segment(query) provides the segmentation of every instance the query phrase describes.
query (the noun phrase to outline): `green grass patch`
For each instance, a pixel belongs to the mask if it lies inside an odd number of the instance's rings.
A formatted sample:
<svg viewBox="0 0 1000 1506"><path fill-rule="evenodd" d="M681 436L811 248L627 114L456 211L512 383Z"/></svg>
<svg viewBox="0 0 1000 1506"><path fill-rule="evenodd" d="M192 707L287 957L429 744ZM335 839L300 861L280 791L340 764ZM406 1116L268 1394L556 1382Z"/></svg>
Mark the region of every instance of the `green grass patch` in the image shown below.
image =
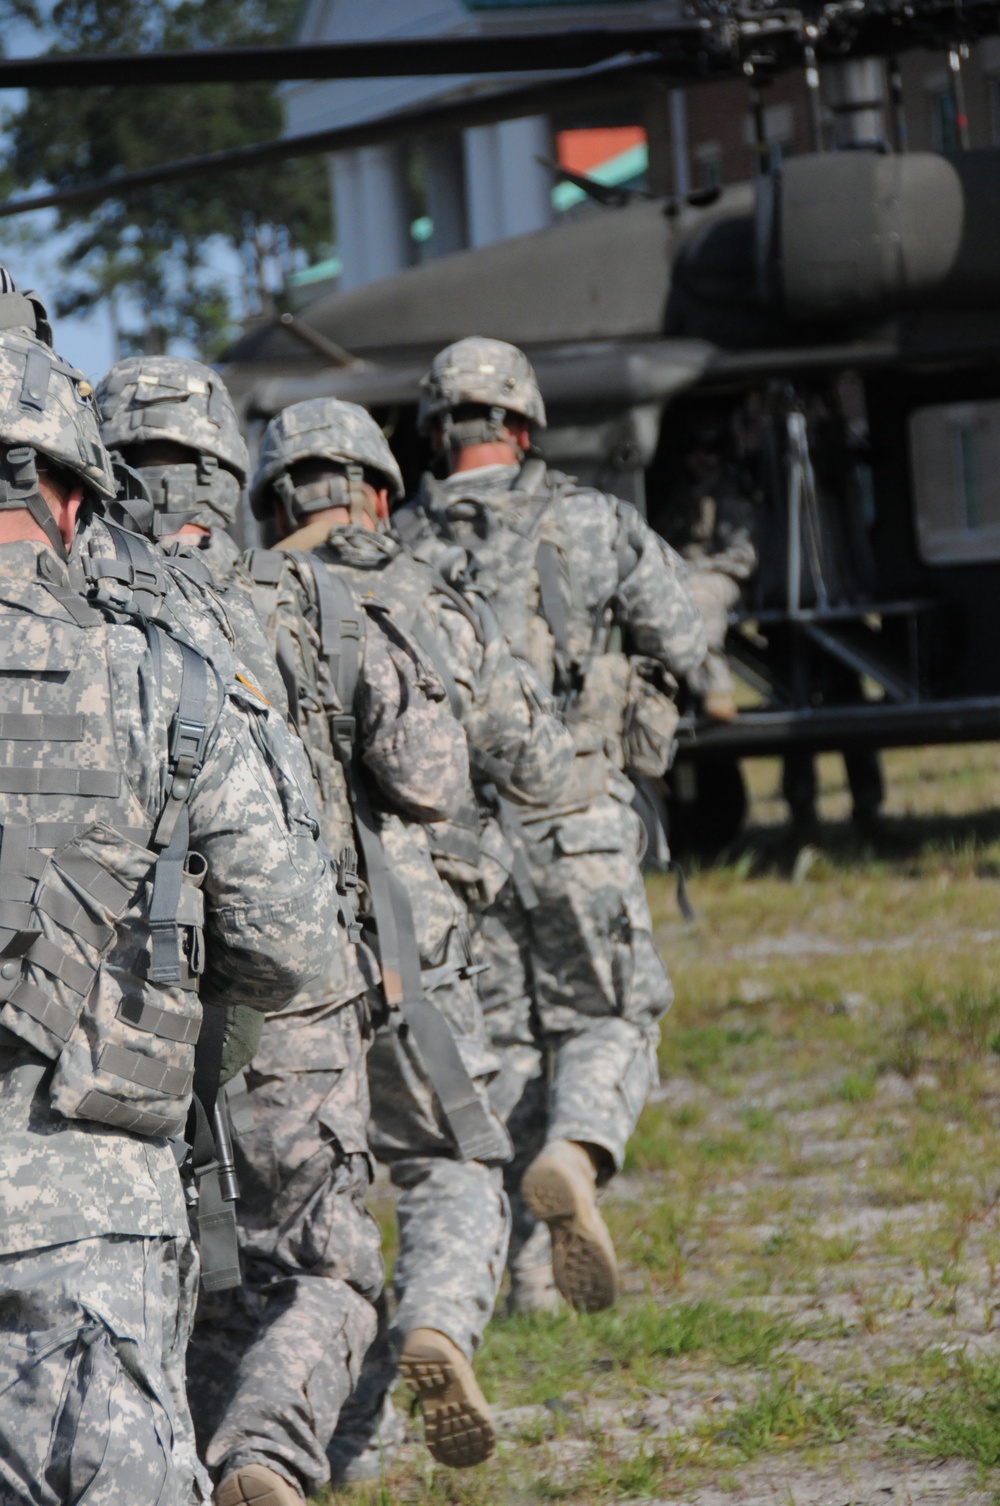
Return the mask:
<svg viewBox="0 0 1000 1506"><path fill-rule="evenodd" d="M767 1449L814 1443L836 1444L842 1442L857 1428L856 1400L843 1387L821 1388L790 1374L770 1377L758 1395L730 1415L724 1425L713 1432L714 1442L729 1445L745 1460L754 1459Z"/></svg>
<svg viewBox="0 0 1000 1506"><path fill-rule="evenodd" d="M600 1378L616 1372L634 1372L638 1379L656 1370L657 1364L704 1352L726 1366L765 1366L791 1333L791 1323L748 1307L734 1307L705 1301L664 1306L650 1301L622 1305L608 1312L588 1315L566 1312L529 1318L515 1317L493 1321L476 1366L488 1395L505 1397L509 1404L539 1403L560 1397L564 1391L599 1386Z"/></svg>

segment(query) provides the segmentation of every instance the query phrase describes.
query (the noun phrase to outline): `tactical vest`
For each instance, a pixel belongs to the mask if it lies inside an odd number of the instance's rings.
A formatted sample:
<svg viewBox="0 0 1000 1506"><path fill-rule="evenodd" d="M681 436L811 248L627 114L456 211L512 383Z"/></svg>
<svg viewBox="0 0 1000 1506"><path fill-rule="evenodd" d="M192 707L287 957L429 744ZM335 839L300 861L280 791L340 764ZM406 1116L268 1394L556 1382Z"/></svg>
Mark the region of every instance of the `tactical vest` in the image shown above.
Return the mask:
<svg viewBox="0 0 1000 1506"><path fill-rule="evenodd" d="M421 568L391 540L373 536L366 541L381 551L380 559L367 568L338 558L334 572L348 582L360 599L379 585L381 597L390 604L391 622L411 638L443 685L454 717L461 722L464 708L426 608L427 581ZM424 823L436 869L449 880L460 885L476 885L480 874L479 818L472 790L463 808L450 818ZM437 589L447 594L471 625L482 643L483 627L461 595L437 577ZM470 746L470 758L475 779L475 760ZM381 607L376 594L375 608Z"/></svg>
<svg viewBox="0 0 1000 1506"><path fill-rule="evenodd" d="M417 510L400 513L393 521L403 540L419 554L424 528L467 549L479 568L479 579L515 652L527 659L553 694L583 761L578 765L568 798L593 798L603 788L600 767L592 758L599 754L616 768L638 773L663 772L669 760L677 716L665 682L659 681L656 662L628 655L615 619L615 594L591 605L583 602L575 574L564 500L574 489L571 481L532 457L524 464L513 488L498 495L496 512L487 501L448 496L432 483L426 485ZM623 542L616 561L620 580L633 569L638 556Z"/></svg>
<svg viewBox="0 0 1000 1506"><path fill-rule="evenodd" d="M250 575L262 592L254 597L262 614L274 612L286 568L296 572L316 606L318 651L325 670L325 685L314 682L349 805L350 817L371 905L372 939L378 957L383 991L392 1024L410 1031L421 1057L462 1160L494 1160L506 1153L469 1077L449 1027L428 996L407 889L389 869L365 781L356 763L357 726L355 705L367 638L366 612L381 613L386 609L374 597L366 597L362 606L343 577L306 553L254 550L246 559ZM278 666L300 664L313 656L307 637L302 639L306 654L283 655L278 643Z"/></svg>
<svg viewBox="0 0 1000 1506"><path fill-rule="evenodd" d="M50 1090L53 1109L68 1118L90 1120L143 1136L171 1136L182 1132L190 1102L201 1016L196 987L204 964L202 861L188 853L187 798L223 700L212 669L200 653L173 634L161 615L155 624L136 603L156 593L155 570L141 541L135 540L134 561L73 560L91 589L89 602L70 586L66 571L47 550L38 556L38 578L0 582L0 1023L55 1063ZM182 659L182 680L170 723L168 797L154 820L139 803L120 760L112 710L111 654L137 652L133 637L111 641L120 622L141 624L160 686L165 639L171 636Z"/></svg>

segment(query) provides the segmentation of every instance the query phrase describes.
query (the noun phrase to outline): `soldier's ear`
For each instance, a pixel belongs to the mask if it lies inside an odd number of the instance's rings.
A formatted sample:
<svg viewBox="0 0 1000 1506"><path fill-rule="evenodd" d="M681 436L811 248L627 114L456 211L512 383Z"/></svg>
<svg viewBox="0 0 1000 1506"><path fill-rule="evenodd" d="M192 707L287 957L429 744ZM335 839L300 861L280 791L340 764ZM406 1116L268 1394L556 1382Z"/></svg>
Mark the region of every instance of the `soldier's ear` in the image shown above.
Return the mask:
<svg viewBox="0 0 1000 1506"><path fill-rule="evenodd" d="M375 491L376 502L375 506L377 516L381 522L388 522L390 514L388 494L388 489L384 487Z"/></svg>

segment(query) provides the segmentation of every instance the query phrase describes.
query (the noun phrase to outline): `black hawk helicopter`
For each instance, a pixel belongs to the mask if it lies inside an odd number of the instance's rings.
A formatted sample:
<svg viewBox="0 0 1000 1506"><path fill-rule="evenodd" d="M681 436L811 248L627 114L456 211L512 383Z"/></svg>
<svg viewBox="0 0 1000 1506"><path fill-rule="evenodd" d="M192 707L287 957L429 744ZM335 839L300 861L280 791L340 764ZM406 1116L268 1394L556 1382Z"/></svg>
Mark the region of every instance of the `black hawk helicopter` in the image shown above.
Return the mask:
<svg viewBox="0 0 1000 1506"><path fill-rule="evenodd" d="M854 151L817 152L764 167L754 183L672 199L603 192L606 213L429 263L346 293L325 293L251 330L224 355L223 370L252 432L289 402L327 393L365 404L385 426L410 481L426 462L414 427L418 380L436 349L471 332L518 343L532 358L550 414L541 448L556 466L636 501L658 527L691 413L712 404L738 427L759 513L760 568L731 624L726 650L757 700L726 725L686 716L672 782L674 826L716 846L733 838L745 813L740 757L967 741L1000 737L1000 656L994 647L1000 579L1000 152L905 153L876 141ZM609 96L635 78L681 83L738 75L754 90L780 71L803 68L818 109L818 67L926 47L952 54L1000 28L997 0L849 0L799 7L693 0L669 26L342 44L0 61L0 85L38 87L224 79L503 74L484 93L363 124L239 149L8 203L0 216L75 199L117 196L165 179L385 141L551 109L555 101Z"/></svg>

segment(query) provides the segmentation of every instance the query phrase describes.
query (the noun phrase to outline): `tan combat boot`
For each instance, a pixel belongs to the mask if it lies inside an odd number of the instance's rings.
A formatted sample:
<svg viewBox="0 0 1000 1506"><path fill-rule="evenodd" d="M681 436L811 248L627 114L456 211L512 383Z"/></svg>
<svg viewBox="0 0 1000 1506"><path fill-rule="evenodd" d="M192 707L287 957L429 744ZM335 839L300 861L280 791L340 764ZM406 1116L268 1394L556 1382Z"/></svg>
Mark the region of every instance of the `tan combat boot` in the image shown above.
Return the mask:
<svg viewBox="0 0 1000 1506"><path fill-rule="evenodd" d="M612 1306L618 1295L617 1266L613 1243L596 1204L597 1170L592 1158L584 1146L565 1139L550 1142L528 1167L520 1190L531 1213L549 1226L552 1242L552 1261L556 1286L568 1302L579 1311L596 1311Z"/></svg>
<svg viewBox="0 0 1000 1506"><path fill-rule="evenodd" d="M282 1476L264 1465L252 1464L236 1470L226 1476L216 1489L214 1496L215 1506L304 1506L304 1496Z"/></svg>
<svg viewBox="0 0 1000 1506"><path fill-rule="evenodd" d="M444 1334L429 1328L416 1328L407 1334L400 1356L399 1367L404 1380L416 1393L422 1410L427 1448L436 1461L453 1468L464 1468L483 1463L493 1452L495 1435L489 1407L477 1383L471 1366L457 1345Z"/></svg>

